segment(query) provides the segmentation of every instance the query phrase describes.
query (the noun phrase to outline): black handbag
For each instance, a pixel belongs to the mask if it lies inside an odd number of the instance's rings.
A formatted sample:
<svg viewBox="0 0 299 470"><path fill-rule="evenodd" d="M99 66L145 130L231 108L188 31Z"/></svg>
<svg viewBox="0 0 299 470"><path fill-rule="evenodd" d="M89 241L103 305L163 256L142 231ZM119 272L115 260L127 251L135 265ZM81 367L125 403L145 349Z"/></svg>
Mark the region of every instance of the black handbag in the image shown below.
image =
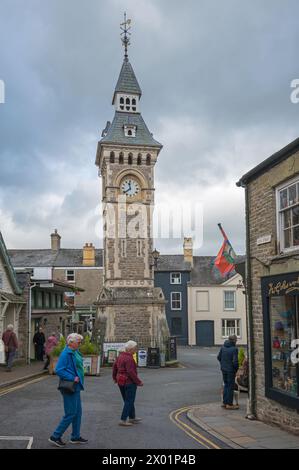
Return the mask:
<svg viewBox="0 0 299 470"><path fill-rule="evenodd" d="M75 382L73 381L66 380L60 379L59 382L58 390L62 393L69 394L73 394L75 391Z"/></svg>

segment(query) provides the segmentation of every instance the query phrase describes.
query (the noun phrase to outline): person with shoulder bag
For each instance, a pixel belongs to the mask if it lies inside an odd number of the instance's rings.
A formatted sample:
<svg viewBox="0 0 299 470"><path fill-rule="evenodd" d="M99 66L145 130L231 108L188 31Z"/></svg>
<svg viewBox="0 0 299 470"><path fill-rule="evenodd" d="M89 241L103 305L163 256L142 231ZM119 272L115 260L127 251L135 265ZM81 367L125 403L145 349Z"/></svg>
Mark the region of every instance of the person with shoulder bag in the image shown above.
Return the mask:
<svg viewBox="0 0 299 470"><path fill-rule="evenodd" d="M113 366L113 371L112 376L114 381L119 387L124 403L124 405L119 425L124 426L131 426L140 422L141 418L136 418L135 411L135 402L137 386L143 386L143 382L139 378L137 372L137 366L133 356L137 349L137 343L133 341L128 341L125 346L125 351L120 353L120 354Z"/></svg>
<svg viewBox="0 0 299 470"><path fill-rule="evenodd" d="M3 344L4 342L6 361L6 370L7 372L11 372L14 356L15 358L16 351L18 348L18 342L17 337L13 330L14 330L14 326L12 325L8 325L6 331L3 333L2 338Z"/></svg>
<svg viewBox="0 0 299 470"><path fill-rule="evenodd" d="M63 447L67 444L61 440L62 436L69 426L72 424L72 433L70 443L75 444L86 444L88 440L82 438L80 433L82 412L81 399L80 393L84 388L84 374L83 359L81 354L78 350L83 339L81 335L72 332L67 338L67 345L61 354L55 369L55 371L59 378L59 389L63 397L65 415L54 432L49 439L49 441L59 447Z"/></svg>

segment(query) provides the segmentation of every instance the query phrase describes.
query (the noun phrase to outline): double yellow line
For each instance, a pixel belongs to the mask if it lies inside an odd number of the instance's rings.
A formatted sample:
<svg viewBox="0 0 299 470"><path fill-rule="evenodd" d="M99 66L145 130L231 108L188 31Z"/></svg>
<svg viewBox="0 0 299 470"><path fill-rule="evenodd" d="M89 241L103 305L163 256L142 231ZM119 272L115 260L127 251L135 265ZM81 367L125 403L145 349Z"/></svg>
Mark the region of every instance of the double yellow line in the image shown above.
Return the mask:
<svg viewBox="0 0 299 470"><path fill-rule="evenodd" d="M23 388L31 384L40 382L40 381L44 380L49 376L45 376L32 380L30 380L20 384L6 388L2 390L0 388L0 397L1 397L15 391Z"/></svg>
<svg viewBox="0 0 299 470"><path fill-rule="evenodd" d="M171 412L169 416L171 421L182 430L190 437L196 441L201 445L208 449L222 449L209 439L204 436L190 426L183 422L180 417L183 413L187 413L192 407L185 407Z"/></svg>

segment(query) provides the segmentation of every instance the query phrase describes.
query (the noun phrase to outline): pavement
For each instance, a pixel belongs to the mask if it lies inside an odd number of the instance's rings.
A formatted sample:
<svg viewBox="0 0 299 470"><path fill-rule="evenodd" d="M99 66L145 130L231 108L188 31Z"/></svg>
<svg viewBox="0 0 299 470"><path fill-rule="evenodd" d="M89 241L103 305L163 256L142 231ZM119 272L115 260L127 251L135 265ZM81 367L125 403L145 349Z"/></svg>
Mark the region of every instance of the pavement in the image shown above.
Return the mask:
<svg viewBox="0 0 299 470"><path fill-rule="evenodd" d="M0 389L8 387L24 381L38 377L42 374L48 373L42 369L44 365L42 362L37 362L33 361L30 365L24 364L14 364L11 372L7 372L5 366L3 365L0 366Z"/></svg>
<svg viewBox="0 0 299 470"><path fill-rule="evenodd" d="M247 394L241 393L239 410L229 411L221 408L220 396L221 376L216 358L218 348L185 348L178 349L180 368L138 369L145 386L139 390L137 400L138 414L144 418L143 424L138 425L138 433L122 429L117 425L122 405L117 388L111 379L111 369L102 368L100 377L86 377L86 385L83 397L84 410L83 433L90 441L86 448L101 449L151 449L189 449L214 448L255 449L299 449L299 437L272 426L259 422L246 419L247 409ZM61 399L57 392L57 377L43 374L42 362L33 362L29 365L15 365L10 373L5 372L5 368L0 365L0 414L5 423L5 436L0 437L0 448L22 448L28 445L33 448L47 448L51 447L47 440L51 431L55 428L62 413ZM23 384L8 388L23 381ZM24 385L27 379L29 385Z"/></svg>
<svg viewBox="0 0 299 470"><path fill-rule="evenodd" d="M240 410L226 410L221 407L221 402L212 403L191 407L187 414L190 421L218 440L235 449L299 449L299 436L286 432L275 426L271 426L256 420L253 421L246 418L247 410L247 394L241 394L246 396L239 399Z"/></svg>

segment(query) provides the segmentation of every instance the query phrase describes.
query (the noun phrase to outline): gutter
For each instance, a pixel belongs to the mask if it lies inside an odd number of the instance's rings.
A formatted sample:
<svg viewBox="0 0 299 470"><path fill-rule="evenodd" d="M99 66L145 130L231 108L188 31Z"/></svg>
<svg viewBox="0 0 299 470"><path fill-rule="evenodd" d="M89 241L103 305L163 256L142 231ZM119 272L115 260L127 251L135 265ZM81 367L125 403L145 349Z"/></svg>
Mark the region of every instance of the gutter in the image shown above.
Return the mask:
<svg viewBox="0 0 299 470"><path fill-rule="evenodd" d="M252 303L252 291L251 268L250 234L249 213L249 201L248 186L244 184L241 186L245 188L246 222L246 278L247 308L247 325L248 335L249 343L248 341L249 364L250 372L249 395L249 408L247 416L248 419L256 419L256 387L255 372L254 337L253 324Z"/></svg>

